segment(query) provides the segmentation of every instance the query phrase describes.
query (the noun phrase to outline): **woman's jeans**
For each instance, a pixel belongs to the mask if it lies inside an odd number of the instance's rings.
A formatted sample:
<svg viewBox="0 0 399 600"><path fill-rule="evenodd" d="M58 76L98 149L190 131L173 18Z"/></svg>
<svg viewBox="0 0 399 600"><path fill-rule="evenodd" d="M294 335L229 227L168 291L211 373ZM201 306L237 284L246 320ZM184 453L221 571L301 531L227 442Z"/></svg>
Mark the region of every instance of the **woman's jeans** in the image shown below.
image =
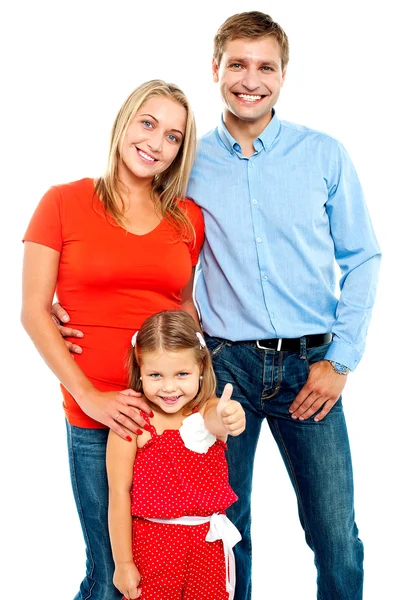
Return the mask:
<svg viewBox="0 0 399 600"><path fill-rule="evenodd" d="M108 488L105 459L108 429L99 429L81 428L67 424L67 434L70 470L74 496L86 545L86 575L74 600L121 600L122 596L112 583L114 567L108 531Z"/></svg>
<svg viewBox="0 0 399 600"><path fill-rule="evenodd" d="M278 446L297 496L299 515L307 543L314 552L317 571L318 600L361 600L363 584L363 547L354 518L352 463L341 398L321 422L315 422L312 417L304 421L291 419L288 408L305 383L309 373L309 365L324 358L328 345L308 349L301 354L260 349L251 343L233 344L220 339L206 336L208 346L213 356L213 362L218 384L216 395L220 396L226 383L233 383L233 398L241 402L246 414L246 430L238 437L228 437L228 456L230 484L240 499L226 512L241 532L242 541L235 546L237 580L235 600L251 600L251 513L250 506L254 458L262 422L266 418Z"/></svg>

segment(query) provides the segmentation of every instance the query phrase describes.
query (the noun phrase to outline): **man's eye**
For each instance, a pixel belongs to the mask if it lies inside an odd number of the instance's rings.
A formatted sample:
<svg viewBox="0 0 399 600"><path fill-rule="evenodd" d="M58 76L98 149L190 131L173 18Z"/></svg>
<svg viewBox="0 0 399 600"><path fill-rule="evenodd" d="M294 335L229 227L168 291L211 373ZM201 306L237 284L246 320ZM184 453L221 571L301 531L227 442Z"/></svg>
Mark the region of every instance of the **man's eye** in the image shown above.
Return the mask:
<svg viewBox="0 0 399 600"><path fill-rule="evenodd" d="M262 69L263 71L268 72L268 71L272 71L272 68L269 66L263 66Z"/></svg>
<svg viewBox="0 0 399 600"><path fill-rule="evenodd" d="M241 68L241 65L238 63L234 63L230 65L232 66L230 67L237 69Z"/></svg>

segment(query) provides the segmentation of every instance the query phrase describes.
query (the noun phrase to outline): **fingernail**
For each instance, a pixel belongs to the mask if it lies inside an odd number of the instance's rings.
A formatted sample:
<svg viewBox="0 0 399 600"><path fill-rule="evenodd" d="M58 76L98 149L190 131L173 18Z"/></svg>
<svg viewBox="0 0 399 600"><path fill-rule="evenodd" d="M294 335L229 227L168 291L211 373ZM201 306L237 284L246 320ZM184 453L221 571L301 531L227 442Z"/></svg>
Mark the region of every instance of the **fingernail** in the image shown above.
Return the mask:
<svg viewBox="0 0 399 600"><path fill-rule="evenodd" d="M318 422L320 420L318 419L320 418L316 417L315 416L314 421Z"/></svg>
<svg viewBox="0 0 399 600"><path fill-rule="evenodd" d="M78 332L77 335L77 337L82 338L83 337L83 333L82 332Z"/></svg>
<svg viewBox="0 0 399 600"><path fill-rule="evenodd" d="M138 428L136 433L139 435L140 435L144 432L140 429L139 430Z"/></svg>
<svg viewBox="0 0 399 600"><path fill-rule="evenodd" d="M299 420L303 421L305 419L303 417L299 417Z"/></svg>
<svg viewBox="0 0 399 600"><path fill-rule="evenodd" d="M67 322L69 319L67 315L65 315L61 317L61 319L63 322Z"/></svg>
<svg viewBox="0 0 399 600"><path fill-rule="evenodd" d="M289 408L289 412L292 414L294 412L293 409Z"/></svg>
<svg viewBox="0 0 399 600"><path fill-rule="evenodd" d="M297 417L296 416L292 414L291 416L293 419L297 419Z"/></svg>
<svg viewBox="0 0 399 600"><path fill-rule="evenodd" d="M145 428L143 429L149 432L151 432L151 428L150 425L146 424L146 426L145 424L143 428Z"/></svg>
<svg viewBox="0 0 399 600"><path fill-rule="evenodd" d="M132 438L130 436L126 436L126 440L129 442L132 442Z"/></svg>
<svg viewBox="0 0 399 600"><path fill-rule="evenodd" d="M154 416L154 414L152 410L150 413L150 417L153 418Z"/></svg>

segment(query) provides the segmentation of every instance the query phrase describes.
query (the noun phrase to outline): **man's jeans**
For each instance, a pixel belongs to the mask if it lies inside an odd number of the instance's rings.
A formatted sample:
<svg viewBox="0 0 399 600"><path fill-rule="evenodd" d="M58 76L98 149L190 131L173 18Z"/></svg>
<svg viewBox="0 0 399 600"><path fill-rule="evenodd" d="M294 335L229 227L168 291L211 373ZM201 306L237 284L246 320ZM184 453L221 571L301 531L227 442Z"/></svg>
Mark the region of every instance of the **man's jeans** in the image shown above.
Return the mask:
<svg viewBox="0 0 399 600"><path fill-rule="evenodd" d="M121 600L122 596L112 583L114 567L108 531L108 489L105 459L108 429L90 429L75 427L67 423L67 432L69 459L71 478L75 500L86 545L86 575L74 600Z"/></svg>
<svg viewBox="0 0 399 600"><path fill-rule="evenodd" d="M236 437L228 437L228 456L230 484L240 499L227 511L229 517L239 529L243 539L235 548L237 573L236 600L251 600L251 539L250 535L251 515L250 509L254 456L263 419L267 419L271 431L278 446L297 496L299 515L308 545L314 552L317 571L318 600L361 600L363 583L363 548L354 519L352 463L341 398L323 421L315 422L312 417L304 421L291 419L288 408L307 380L310 364L323 359L329 344L302 351L302 357L297 353L258 349L254 344L233 344L206 335L207 344L213 356L213 362L218 384L216 395L220 396L226 382L234 385L233 398L241 402L246 414L246 431Z"/></svg>

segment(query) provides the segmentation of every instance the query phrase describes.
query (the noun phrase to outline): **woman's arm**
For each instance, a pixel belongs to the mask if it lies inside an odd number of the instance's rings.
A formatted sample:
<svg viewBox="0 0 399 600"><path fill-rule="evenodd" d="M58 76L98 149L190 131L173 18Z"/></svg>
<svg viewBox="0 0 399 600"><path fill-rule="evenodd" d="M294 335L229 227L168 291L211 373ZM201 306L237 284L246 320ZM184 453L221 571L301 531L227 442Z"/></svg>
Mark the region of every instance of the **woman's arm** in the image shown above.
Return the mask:
<svg viewBox="0 0 399 600"><path fill-rule="evenodd" d="M200 325L198 312L194 303L193 296L193 291L195 275L196 267L193 267L189 282L187 284L182 291L182 309L193 317L197 324L200 332L201 330L201 325Z"/></svg>
<svg viewBox="0 0 399 600"><path fill-rule="evenodd" d="M50 315L51 306L57 281L60 253L52 248L31 242L25 242L23 273L23 294L21 320L24 327L41 355L54 374L72 395L86 414L114 430L119 435L126 439L126 432L122 425L131 432L136 433L138 427L143 427L146 423L133 407L138 407L150 414L150 409L138 395L131 390L122 394L118 392L101 392L95 388L72 358ZM114 420L118 416L119 424Z"/></svg>
<svg viewBox="0 0 399 600"><path fill-rule="evenodd" d="M232 384L226 384L222 395L219 399L215 397L208 400L204 407L203 414L204 422L207 429L212 433L219 438L226 440L227 435L237 436L245 430L245 413L240 403L231 399L233 388Z"/></svg>
<svg viewBox="0 0 399 600"><path fill-rule="evenodd" d="M140 580L140 575L133 561L132 552L132 532L131 499L130 493L132 485L133 467L137 449L136 440L129 445L111 430L108 438L106 460L109 490L109 506L108 515L110 539L115 566L114 583L118 590L128 598L138 598L138 587Z"/></svg>

